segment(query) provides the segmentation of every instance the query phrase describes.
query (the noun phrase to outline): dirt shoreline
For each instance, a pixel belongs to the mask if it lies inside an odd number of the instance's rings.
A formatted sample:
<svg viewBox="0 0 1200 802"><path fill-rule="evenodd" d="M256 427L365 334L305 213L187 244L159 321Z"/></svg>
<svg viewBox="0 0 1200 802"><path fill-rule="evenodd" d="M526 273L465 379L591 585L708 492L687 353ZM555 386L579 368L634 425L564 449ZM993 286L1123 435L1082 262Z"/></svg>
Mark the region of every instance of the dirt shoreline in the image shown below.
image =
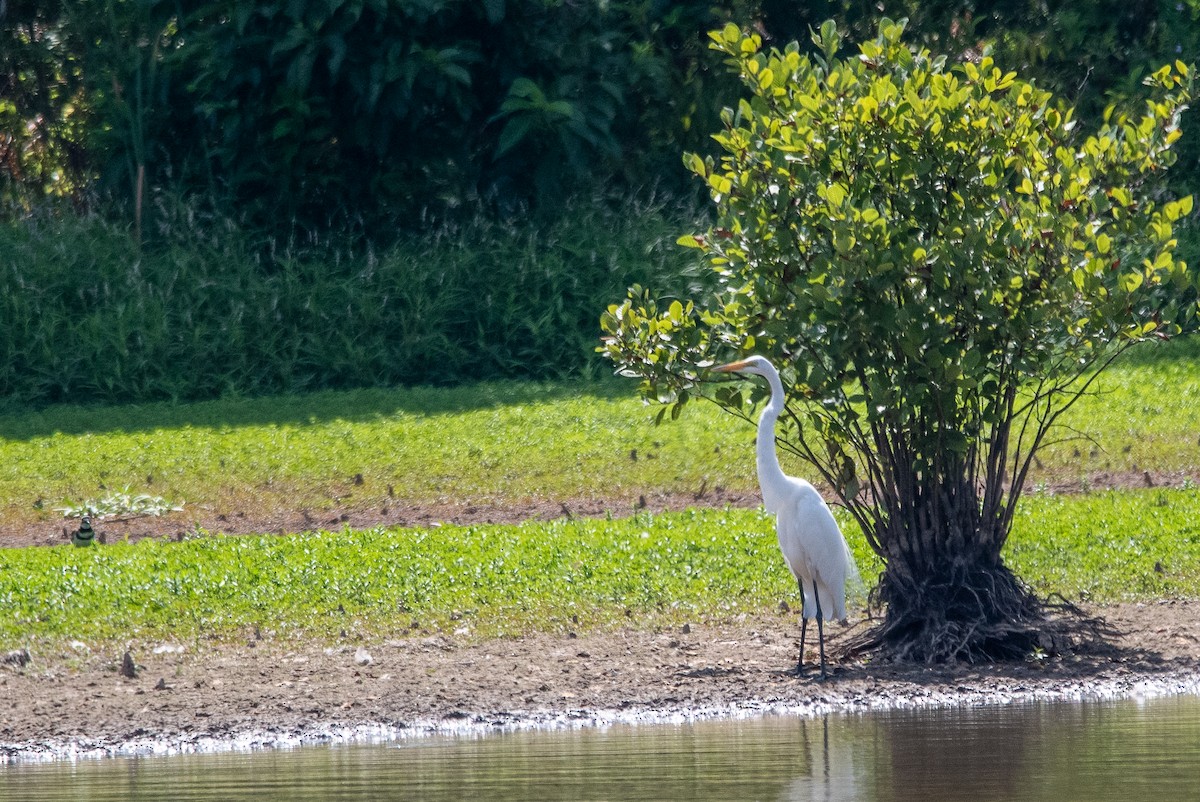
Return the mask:
<svg viewBox="0 0 1200 802"><path fill-rule="evenodd" d="M798 623L795 613L773 612L721 622L697 622L668 631L627 630L592 634L544 634L480 641L449 632L376 642L349 641L330 646L262 640L231 644L150 644L133 648L136 676L121 676L121 654L92 654L81 644L60 654L11 655L0 669L0 763L284 747L310 743L387 741L440 733L482 732L531 727L568 727L782 713L814 714L928 706L999 704L1036 700L1200 693L1200 600L1110 606L1089 611L1103 616L1121 634L1073 655L997 665L922 666L840 661L829 682L784 673L794 664ZM862 625L830 628L834 650Z"/></svg>
<svg viewBox="0 0 1200 802"><path fill-rule="evenodd" d="M310 743L387 741L434 734L666 721L779 713L812 714L926 706L1002 704L1025 700L1200 693L1200 599L1095 608L1121 634L1072 655L1009 664L940 666L874 664L841 659L828 683L785 673L795 662L799 622L795 612L772 611L725 621L697 621L671 631L636 628L607 633L545 634L481 641L464 632L417 632L395 640L325 643L249 639L235 643L138 643L131 648L135 677L120 674L123 653L94 653L80 643L56 653L0 654L0 763L286 747ZM453 505L343 511L328 526L495 522L686 508L700 503L751 507L758 496L730 494L699 499L691 494L663 494L633 499L548 501L507 509ZM109 536L121 539L187 536L201 527L224 533L300 531L324 523L308 515L253 510L204 520L148 519L105 527ZM60 525L0 525L0 546L54 545L68 541ZM863 624L829 631L833 652Z"/></svg>

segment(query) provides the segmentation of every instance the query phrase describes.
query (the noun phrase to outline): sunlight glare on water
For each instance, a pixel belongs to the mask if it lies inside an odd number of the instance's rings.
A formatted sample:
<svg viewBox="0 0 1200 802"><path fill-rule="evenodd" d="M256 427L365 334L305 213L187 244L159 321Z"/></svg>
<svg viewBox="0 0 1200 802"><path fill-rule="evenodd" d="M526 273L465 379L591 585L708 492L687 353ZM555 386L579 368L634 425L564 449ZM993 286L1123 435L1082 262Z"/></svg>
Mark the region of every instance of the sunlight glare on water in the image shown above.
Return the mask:
<svg viewBox="0 0 1200 802"><path fill-rule="evenodd" d="M1115 800L1200 798L1200 697L1180 696L1141 701L1046 703L798 718L782 716L743 720L416 739L390 745L329 747L160 758L127 758L0 766L0 800L99 802L250 800L255 802L339 800L929 800Z"/></svg>

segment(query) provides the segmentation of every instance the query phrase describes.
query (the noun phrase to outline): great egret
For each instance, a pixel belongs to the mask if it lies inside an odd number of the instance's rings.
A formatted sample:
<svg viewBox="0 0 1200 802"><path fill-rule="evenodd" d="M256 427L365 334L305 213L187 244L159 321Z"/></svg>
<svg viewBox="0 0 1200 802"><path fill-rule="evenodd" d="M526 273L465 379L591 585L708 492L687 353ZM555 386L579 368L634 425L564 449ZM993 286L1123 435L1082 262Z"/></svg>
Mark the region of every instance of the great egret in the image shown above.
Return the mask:
<svg viewBox="0 0 1200 802"><path fill-rule="evenodd" d="M755 374L765 378L770 386L770 399L758 422L756 447L758 475L765 509L775 515L778 541L783 555L801 590L803 601L800 652L796 673L803 670L804 648L808 618L816 618L818 627L821 679L827 678L823 635L823 618L845 621L846 616L845 585L857 572L847 544L828 506L813 485L804 479L786 475L780 467L775 444L775 424L785 405L785 395L779 373L768 360L760 356L752 356L746 359L717 367L714 372Z"/></svg>

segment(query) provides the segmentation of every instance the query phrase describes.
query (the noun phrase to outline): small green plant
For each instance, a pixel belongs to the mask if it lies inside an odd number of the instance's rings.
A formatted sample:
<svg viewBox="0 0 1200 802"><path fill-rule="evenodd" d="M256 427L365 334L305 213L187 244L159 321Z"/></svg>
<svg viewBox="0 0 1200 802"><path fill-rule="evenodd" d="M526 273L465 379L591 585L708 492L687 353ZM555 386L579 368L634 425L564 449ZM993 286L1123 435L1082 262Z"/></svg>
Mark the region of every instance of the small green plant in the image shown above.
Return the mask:
<svg viewBox="0 0 1200 802"><path fill-rule="evenodd" d="M158 496L153 496L146 494L132 494L127 487L121 491L111 493L98 499L88 499L82 502L67 502L65 506L54 508L63 513L65 518L81 518L86 516L96 520L126 520L142 517L156 517L183 510L183 503L171 503Z"/></svg>

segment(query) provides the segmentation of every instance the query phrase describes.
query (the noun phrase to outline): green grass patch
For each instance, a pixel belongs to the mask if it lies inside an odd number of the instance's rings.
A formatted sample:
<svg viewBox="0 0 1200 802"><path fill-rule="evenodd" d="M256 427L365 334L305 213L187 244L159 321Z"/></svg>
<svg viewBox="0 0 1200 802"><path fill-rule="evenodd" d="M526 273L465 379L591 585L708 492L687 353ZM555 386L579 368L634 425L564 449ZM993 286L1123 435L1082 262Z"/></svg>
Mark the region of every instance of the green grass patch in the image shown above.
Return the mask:
<svg viewBox="0 0 1200 802"><path fill-rule="evenodd" d="M779 555L769 517L752 510L696 510L611 520L564 520L520 525L322 532L281 537L199 538L180 543L151 541L85 549L68 547L0 550L0 648L54 647L74 638L89 643L237 637L258 629L274 637L396 636L409 631L457 631L474 636L662 625L727 618L797 600L797 590ZM1187 491L1150 491L1074 496L1033 496L1023 505L1007 554L1008 563L1040 593L1101 602L1200 595L1200 495ZM874 581L880 566L843 518L866 583Z"/></svg>
<svg viewBox="0 0 1200 802"><path fill-rule="evenodd" d="M702 510L672 515L495 526L319 532L282 537L199 538L180 543L149 540L88 549L68 547L0 550L0 646L55 643L75 639L87 642L138 639L228 637L254 627L284 637L334 638L342 632L381 635L417 630L469 629L472 634L499 635L541 630L602 628L629 621L690 620L754 609L786 597L792 585L781 566L769 522L756 512Z"/></svg>
<svg viewBox="0 0 1200 802"><path fill-rule="evenodd" d="M1096 472L1195 472L1200 464L1200 338L1190 337L1163 344L1150 343L1134 348L1098 379L1095 390L1068 412L1054 442L1041 456L1045 469L1032 479L1034 485L1049 478L1078 478L1080 490L1089 490L1087 476Z"/></svg>
<svg viewBox="0 0 1200 802"><path fill-rule="evenodd" d="M1200 494L1193 490L1149 490L1054 496L1035 494L1025 499L1007 546L1006 561L1040 594L1058 593L1075 600L1105 602L1200 596Z"/></svg>
<svg viewBox="0 0 1200 802"><path fill-rule="evenodd" d="M369 505L441 503L520 505L539 499L616 498L660 491L697 492L702 488L755 489L752 428L706 404L678 425L654 427L653 412L614 384L537 384L507 383L455 388L336 391L262 399L102 408L56 407L37 413L0 416L0 479L0 518L55 520L54 508L121 488L184 503L184 515L205 511L344 508Z"/></svg>
<svg viewBox="0 0 1200 802"><path fill-rule="evenodd" d="M520 506L536 499L627 498L659 492L756 491L752 427L705 402L691 404L679 421L654 427L656 409L634 399L631 382L486 383L462 387L331 391L265 398L117 406L58 406L0 417L0 522L56 519L54 508L121 489L184 503L187 511L319 510L393 504L445 503ZM1100 472L1195 474L1200 463L1200 375L1193 342L1180 342L1122 362L1102 377L1097 394L1084 398L1068 415L1058 441L1042 455L1043 467L1030 477L1028 489L1064 481L1090 490L1091 476ZM807 466L784 459L787 471L816 479Z"/></svg>

